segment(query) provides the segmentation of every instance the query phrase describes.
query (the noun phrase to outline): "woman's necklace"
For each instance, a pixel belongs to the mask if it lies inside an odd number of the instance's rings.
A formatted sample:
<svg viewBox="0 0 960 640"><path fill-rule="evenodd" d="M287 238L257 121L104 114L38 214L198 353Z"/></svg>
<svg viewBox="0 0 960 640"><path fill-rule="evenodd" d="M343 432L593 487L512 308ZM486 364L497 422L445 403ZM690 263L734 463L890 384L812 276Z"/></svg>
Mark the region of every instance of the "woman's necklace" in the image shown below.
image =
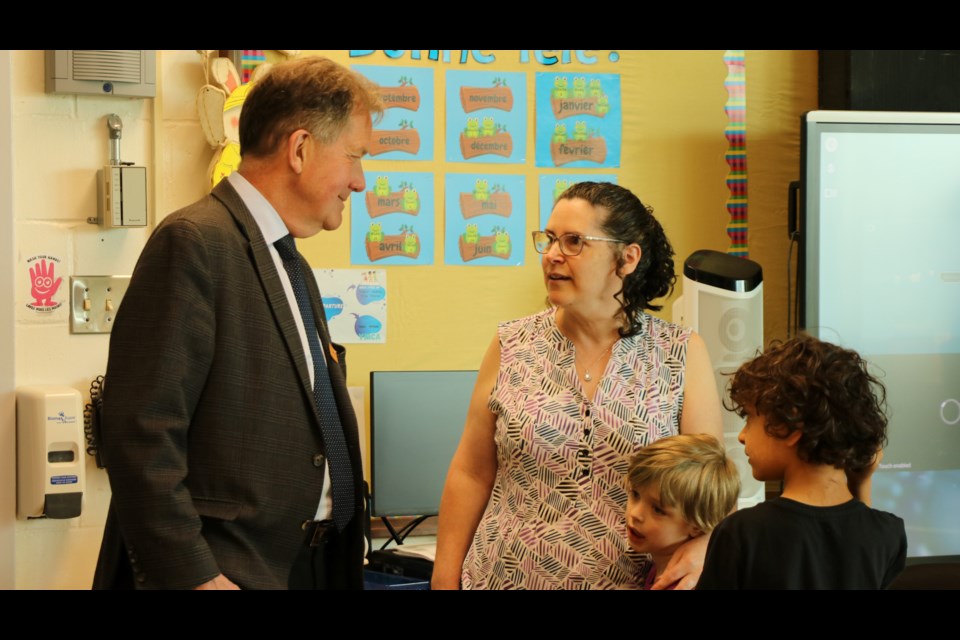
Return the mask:
<svg viewBox="0 0 960 640"><path fill-rule="evenodd" d="M600 353L600 354L588 367L584 367L584 380L589 383L593 378L589 370L591 368L595 366L612 348L616 342L616 340Z"/></svg>

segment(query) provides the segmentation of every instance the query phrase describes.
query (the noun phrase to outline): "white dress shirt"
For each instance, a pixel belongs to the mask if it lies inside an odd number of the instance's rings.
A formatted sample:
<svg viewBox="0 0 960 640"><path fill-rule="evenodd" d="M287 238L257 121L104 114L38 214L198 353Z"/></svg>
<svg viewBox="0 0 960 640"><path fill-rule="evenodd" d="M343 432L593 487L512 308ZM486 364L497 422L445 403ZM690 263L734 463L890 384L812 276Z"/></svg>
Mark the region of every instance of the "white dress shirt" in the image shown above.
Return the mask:
<svg viewBox="0 0 960 640"><path fill-rule="evenodd" d="M305 328L296 298L286 270L283 265L282 259L274 243L290 233L280 216L268 200L248 181L238 173L234 172L226 178L234 188L254 218L263 236L275 265L295 321L306 361L311 387L315 384L314 375L314 363ZM315 516L317 520L329 519L332 515L332 499L329 466L325 464L323 487L320 502ZM320 365L326 376L326 363L323 358Z"/></svg>

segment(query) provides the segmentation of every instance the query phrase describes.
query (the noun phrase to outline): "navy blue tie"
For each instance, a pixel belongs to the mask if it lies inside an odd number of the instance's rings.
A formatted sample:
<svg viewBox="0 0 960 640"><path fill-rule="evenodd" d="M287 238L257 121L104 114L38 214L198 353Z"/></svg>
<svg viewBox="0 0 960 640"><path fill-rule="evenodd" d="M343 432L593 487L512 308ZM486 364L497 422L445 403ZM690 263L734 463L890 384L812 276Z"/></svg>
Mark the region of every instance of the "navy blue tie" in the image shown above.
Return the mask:
<svg viewBox="0 0 960 640"><path fill-rule="evenodd" d="M324 366L325 358L318 334L317 326L304 276L303 259L297 250L292 235L287 235L274 243L290 280L304 325L313 360L314 372L314 399L319 415L332 486L333 500L333 518L338 530L342 531L352 518L354 509L354 491L352 467L327 367Z"/></svg>

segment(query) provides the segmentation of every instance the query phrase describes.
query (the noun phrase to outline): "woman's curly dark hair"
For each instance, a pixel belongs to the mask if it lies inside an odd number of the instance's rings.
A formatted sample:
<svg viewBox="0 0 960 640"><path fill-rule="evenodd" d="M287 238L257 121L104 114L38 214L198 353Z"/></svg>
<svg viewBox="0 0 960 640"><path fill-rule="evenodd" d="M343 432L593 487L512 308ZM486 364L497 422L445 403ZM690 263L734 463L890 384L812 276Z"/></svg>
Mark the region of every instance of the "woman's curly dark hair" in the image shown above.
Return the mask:
<svg viewBox="0 0 960 640"><path fill-rule="evenodd" d="M761 355L742 365L734 375L730 387L731 409L744 418L751 407L764 419L767 434L783 439L798 429L802 432L796 450L800 459L812 464L826 464L849 471L860 471L870 466L887 441L886 392L882 383L868 372L867 364L857 353L809 336L800 336L783 343L774 343Z"/></svg>
<svg viewBox="0 0 960 640"><path fill-rule="evenodd" d="M651 304L651 300L669 295L672 291L677 278L674 272L673 249L660 224L652 214L652 209L644 205L637 196L627 189L612 183L580 182L571 186L560 195L560 199L583 199L595 207L602 207L608 213L600 226L608 236L626 244L637 243L642 251L640 262L635 270L624 278L622 288L615 296L622 306L617 316L622 316L623 324L619 332L623 338L640 332L642 312L647 309L658 311L663 306ZM622 250L617 250L617 266L618 272L624 265Z"/></svg>

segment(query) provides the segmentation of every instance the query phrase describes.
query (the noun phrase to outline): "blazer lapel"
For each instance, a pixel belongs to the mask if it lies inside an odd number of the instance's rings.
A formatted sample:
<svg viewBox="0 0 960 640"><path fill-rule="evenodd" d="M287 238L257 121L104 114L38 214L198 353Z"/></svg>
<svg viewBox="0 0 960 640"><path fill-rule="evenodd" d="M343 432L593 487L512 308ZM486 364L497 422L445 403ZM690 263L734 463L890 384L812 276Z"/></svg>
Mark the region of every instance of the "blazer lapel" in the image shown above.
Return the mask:
<svg viewBox="0 0 960 640"><path fill-rule="evenodd" d="M317 411L303 348L290 305L271 255L257 224L239 196L227 180L221 180L212 192L213 196L223 202L250 243L251 257L270 307L287 347L288 353L298 373L303 390L314 417L314 427L322 434L319 415ZM362 474L362 466L359 444L359 430L346 384L345 373L344 350L331 342L319 290L309 265L303 260L302 267L309 276L305 278L310 295L315 320L344 432L356 475Z"/></svg>
<svg viewBox="0 0 960 640"><path fill-rule="evenodd" d="M317 415L305 356L293 313L274 263L273 259L257 224L239 196L227 180L220 180L211 194L225 204L250 243L251 258L257 272L271 311L286 344L288 353L296 369L303 389L313 410L317 428L319 428L319 416Z"/></svg>

